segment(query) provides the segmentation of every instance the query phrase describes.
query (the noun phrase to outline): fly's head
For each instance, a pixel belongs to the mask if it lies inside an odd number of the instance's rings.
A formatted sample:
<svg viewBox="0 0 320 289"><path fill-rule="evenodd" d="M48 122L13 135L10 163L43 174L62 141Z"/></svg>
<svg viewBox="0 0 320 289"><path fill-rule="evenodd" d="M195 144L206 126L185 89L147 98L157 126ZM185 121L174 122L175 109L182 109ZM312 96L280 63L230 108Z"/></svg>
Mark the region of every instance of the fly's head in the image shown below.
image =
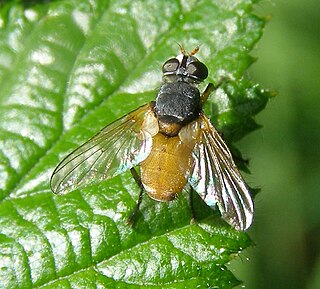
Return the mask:
<svg viewBox="0 0 320 289"><path fill-rule="evenodd" d="M180 46L181 52L177 57L169 59L164 63L162 67L163 77L164 82L171 82L182 81L187 82L193 84L197 84L203 81L207 78L208 74L208 70L205 64L199 61L194 55L199 51L199 47L197 47L189 53L186 52L184 48Z"/></svg>

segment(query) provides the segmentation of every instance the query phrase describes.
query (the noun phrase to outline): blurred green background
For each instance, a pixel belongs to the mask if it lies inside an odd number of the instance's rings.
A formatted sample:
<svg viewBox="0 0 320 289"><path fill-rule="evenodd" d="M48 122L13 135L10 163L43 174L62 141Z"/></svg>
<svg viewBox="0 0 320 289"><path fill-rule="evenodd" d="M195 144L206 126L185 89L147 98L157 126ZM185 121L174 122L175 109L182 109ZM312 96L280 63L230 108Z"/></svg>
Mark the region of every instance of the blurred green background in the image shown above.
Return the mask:
<svg viewBox="0 0 320 289"><path fill-rule="evenodd" d="M251 159L250 167L252 175L248 177L250 185L261 186L262 190L255 199L256 215L254 227L248 232L257 245L242 254L242 258L232 263L233 271L237 277L245 281L245 288L308 289L320 289L320 132L320 80L320 2L316 0L302 1L275 0L275 1L261 1L257 6L258 14L271 16L271 21L267 24L265 32L254 53L259 59L250 69L249 76L264 86L277 90L278 94L256 120L265 127L242 140L240 144L241 151Z"/></svg>

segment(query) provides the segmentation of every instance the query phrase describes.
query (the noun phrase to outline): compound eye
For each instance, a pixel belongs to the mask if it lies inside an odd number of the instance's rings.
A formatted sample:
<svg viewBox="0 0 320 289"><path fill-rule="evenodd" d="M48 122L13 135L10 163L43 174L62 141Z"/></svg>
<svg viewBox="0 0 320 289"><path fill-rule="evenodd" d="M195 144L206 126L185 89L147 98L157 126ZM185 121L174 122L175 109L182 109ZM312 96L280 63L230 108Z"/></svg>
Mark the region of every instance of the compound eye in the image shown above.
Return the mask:
<svg viewBox="0 0 320 289"><path fill-rule="evenodd" d="M179 63L178 59L174 58L168 60L163 64L162 71L165 75L165 73L175 72L178 68L180 63Z"/></svg>
<svg viewBox="0 0 320 289"><path fill-rule="evenodd" d="M193 62L191 62L187 67L186 72L192 76L198 79L203 80L208 77L208 70L206 66L201 62L197 61Z"/></svg>

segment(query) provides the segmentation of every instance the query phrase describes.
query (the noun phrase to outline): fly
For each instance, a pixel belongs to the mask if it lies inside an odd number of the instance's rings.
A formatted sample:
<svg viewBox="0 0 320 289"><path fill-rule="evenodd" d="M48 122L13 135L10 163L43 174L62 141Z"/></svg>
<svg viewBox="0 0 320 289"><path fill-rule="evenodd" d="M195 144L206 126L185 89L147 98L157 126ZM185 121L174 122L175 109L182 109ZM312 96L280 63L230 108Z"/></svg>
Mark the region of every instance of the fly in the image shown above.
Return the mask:
<svg viewBox="0 0 320 289"><path fill-rule="evenodd" d="M108 125L97 134L67 156L59 163L52 174L50 183L52 191L57 194L64 194L68 192L85 186L91 183L111 178L129 169L140 188L139 198L136 206L129 218L130 222L138 211L144 191L153 199L159 201L170 201L175 199L181 192L187 183L197 192L207 205L213 208L218 206L223 219L237 230L247 230L252 223L254 211L253 202L249 191L233 160L232 156L227 146L202 109L203 105L215 87L210 82L201 95L197 86L206 79L208 75L207 67L194 56L199 51L199 47L188 53L181 47L181 54L166 61L162 66L163 82L155 100L142 106ZM134 169L136 165L140 165L140 174Z"/></svg>

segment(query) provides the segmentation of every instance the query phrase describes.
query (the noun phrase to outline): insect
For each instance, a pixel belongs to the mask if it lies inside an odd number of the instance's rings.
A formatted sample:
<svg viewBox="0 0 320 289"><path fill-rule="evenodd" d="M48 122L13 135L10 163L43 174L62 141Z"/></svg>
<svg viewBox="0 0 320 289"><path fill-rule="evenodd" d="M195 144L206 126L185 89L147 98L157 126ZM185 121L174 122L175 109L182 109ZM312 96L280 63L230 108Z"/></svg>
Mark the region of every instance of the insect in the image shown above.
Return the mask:
<svg viewBox="0 0 320 289"><path fill-rule="evenodd" d="M57 194L63 194L91 183L111 178L129 169L140 188L139 200L129 220L133 217L138 210L142 200L143 191L147 193L152 199L159 201L170 201L176 198L188 183L210 207L218 207L223 219L237 230L245 230L249 228L253 220L254 207L250 193L234 162L231 154L227 146L202 109L204 103L215 88L213 84L209 83L201 95L197 86L206 79L208 75L207 67L194 56L199 51L198 46L188 54L181 46L181 54L168 60L162 66L163 82L155 100L142 106L110 124L62 160L54 170L50 182L52 191ZM134 168L140 164L140 175Z"/></svg>

